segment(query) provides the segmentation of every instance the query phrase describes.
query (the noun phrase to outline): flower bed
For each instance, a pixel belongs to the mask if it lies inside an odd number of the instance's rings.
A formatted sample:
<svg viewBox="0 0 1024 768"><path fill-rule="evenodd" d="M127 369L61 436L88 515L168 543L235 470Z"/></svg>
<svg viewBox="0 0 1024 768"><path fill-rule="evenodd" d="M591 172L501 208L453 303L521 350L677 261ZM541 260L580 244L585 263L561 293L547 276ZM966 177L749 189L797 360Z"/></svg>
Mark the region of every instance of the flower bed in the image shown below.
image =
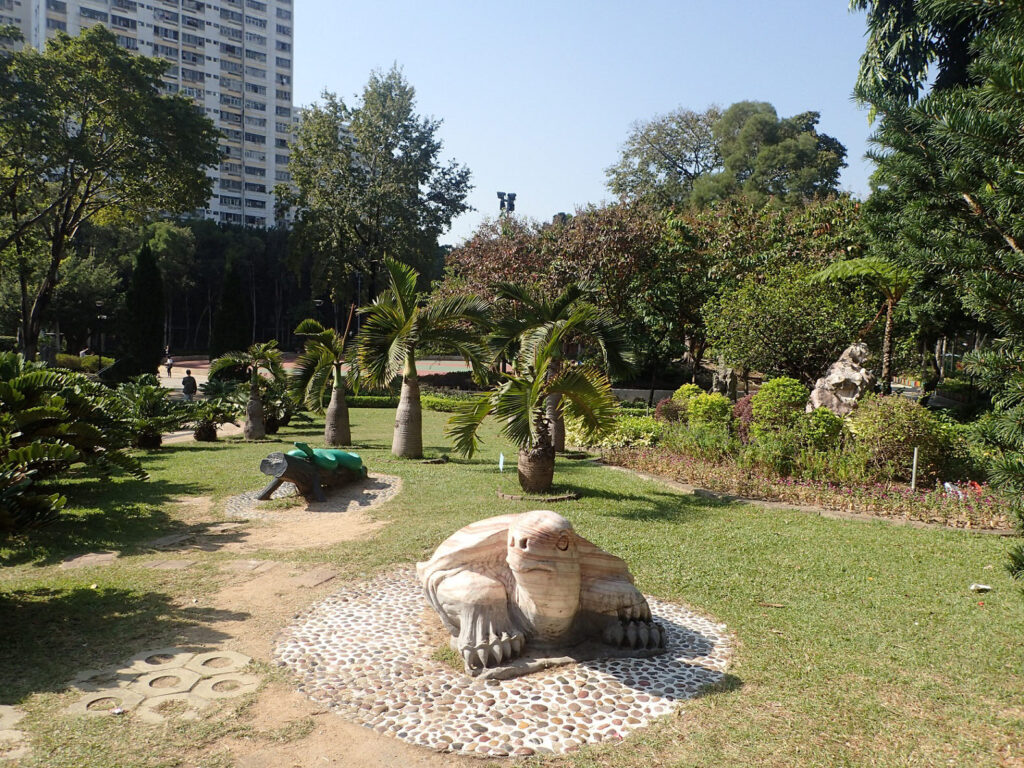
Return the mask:
<svg viewBox="0 0 1024 768"><path fill-rule="evenodd" d="M763 471L743 469L732 462L713 463L669 451L663 448L642 447L611 449L602 456L607 463L673 478L694 485L747 498L813 505L846 512L865 513L885 517L898 517L957 528L1013 531L1012 516L1007 502L984 485L955 486L948 490L941 487L912 491L908 485L889 483L843 485L781 476Z"/></svg>

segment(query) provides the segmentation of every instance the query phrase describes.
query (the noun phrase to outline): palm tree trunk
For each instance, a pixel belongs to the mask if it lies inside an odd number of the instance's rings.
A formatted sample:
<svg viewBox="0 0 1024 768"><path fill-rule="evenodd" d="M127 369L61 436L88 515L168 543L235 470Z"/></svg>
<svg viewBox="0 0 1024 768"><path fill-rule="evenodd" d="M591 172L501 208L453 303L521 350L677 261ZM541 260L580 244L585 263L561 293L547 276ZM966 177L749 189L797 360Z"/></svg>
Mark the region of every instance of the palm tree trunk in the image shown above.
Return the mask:
<svg viewBox="0 0 1024 768"><path fill-rule="evenodd" d="M552 394L547 396L546 401L546 415L548 422L551 427L551 440L555 451L560 453L565 451L565 428L564 417L560 408L561 394Z"/></svg>
<svg viewBox="0 0 1024 768"><path fill-rule="evenodd" d="M533 447L519 450L517 467L518 471L518 478L522 489L528 493L542 493L551 489L555 464L555 452L547 426L552 422L548 421L539 425L537 441Z"/></svg>
<svg viewBox="0 0 1024 768"><path fill-rule="evenodd" d="M345 378L340 374L340 369L336 367L334 377L334 385L330 402L325 415L325 424L324 437L326 445L335 446L346 446L352 444L348 408L345 399Z"/></svg>
<svg viewBox="0 0 1024 768"><path fill-rule="evenodd" d="M250 394L246 409L246 417L243 432L245 440L255 440L262 439L266 436L262 403L259 392L257 380L258 373L255 373L250 383Z"/></svg>
<svg viewBox="0 0 1024 768"><path fill-rule="evenodd" d="M396 413L392 450L393 455L402 458L422 458L423 453L422 442L422 415L420 399L420 389L416 370L415 351L411 350L407 357L405 365L400 399Z"/></svg>
<svg viewBox="0 0 1024 768"><path fill-rule="evenodd" d="M889 299L886 308L886 318L883 344L882 365L882 392L885 396L891 394L892 388L892 372L891 368L892 360L892 353L894 316L894 303Z"/></svg>

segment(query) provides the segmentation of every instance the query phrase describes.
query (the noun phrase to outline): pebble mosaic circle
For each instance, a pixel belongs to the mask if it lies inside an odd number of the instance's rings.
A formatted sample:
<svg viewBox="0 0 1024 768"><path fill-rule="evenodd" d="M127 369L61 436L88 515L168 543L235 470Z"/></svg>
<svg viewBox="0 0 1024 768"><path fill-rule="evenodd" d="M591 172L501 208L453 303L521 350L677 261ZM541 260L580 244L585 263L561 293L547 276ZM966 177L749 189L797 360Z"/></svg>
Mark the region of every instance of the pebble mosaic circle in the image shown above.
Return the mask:
<svg viewBox="0 0 1024 768"><path fill-rule="evenodd" d="M569 752L584 744L619 740L657 717L673 712L679 701L694 697L703 687L722 678L732 652L726 628L677 605L647 597L653 614L667 631L667 654L647 659L610 659L573 664L506 681L482 681L467 676L432 658L437 649L422 621L426 603L412 568L404 568L372 581L352 586L312 606L279 635L274 652L275 662L293 670L300 680L300 691L352 721L418 745L451 752L498 756Z"/></svg>

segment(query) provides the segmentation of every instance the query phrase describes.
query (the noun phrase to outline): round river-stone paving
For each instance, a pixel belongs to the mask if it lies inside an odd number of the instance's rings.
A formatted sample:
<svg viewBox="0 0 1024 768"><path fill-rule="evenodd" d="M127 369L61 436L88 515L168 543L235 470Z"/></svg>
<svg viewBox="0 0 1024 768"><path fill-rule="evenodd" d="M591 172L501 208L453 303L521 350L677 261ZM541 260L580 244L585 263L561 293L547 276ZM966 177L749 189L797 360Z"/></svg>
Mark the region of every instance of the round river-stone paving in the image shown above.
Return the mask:
<svg viewBox="0 0 1024 768"><path fill-rule="evenodd" d="M651 658L598 660L559 667L506 681L473 679L432 658L437 640L421 623L426 602L412 568L403 568L372 581L351 586L310 607L278 636L274 660L298 674L302 692L355 722L415 744L446 751L494 756L568 752L584 744L620 739L655 718L672 712L679 701L692 698L705 686L722 679L732 651L725 626L698 615L681 606L647 597L654 617L667 631L667 654Z"/></svg>

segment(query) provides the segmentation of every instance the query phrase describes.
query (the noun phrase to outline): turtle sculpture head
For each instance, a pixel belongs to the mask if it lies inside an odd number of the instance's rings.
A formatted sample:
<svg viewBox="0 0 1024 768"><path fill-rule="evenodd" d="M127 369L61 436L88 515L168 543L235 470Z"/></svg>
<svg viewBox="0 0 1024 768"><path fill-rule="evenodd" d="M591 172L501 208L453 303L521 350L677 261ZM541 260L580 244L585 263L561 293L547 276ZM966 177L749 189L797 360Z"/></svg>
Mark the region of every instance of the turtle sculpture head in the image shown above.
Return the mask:
<svg viewBox="0 0 1024 768"><path fill-rule="evenodd" d="M453 646L460 651L470 672L507 663L522 653L525 646L543 649L570 647L589 641L607 644L620 651L650 653L665 647L664 629L652 622L647 602L635 586L625 563L578 535L566 518L549 510L490 518L465 526L442 543L429 561L418 563L417 570L427 598L451 633Z"/></svg>
<svg viewBox="0 0 1024 768"><path fill-rule="evenodd" d="M580 561L576 535L570 522L562 516L550 511L535 511L521 515L510 525L506 561L514 580L513 602L531 630L531 639L535 645L548 644L562 644L568 641L577 612L581 582Z"/></svg>

